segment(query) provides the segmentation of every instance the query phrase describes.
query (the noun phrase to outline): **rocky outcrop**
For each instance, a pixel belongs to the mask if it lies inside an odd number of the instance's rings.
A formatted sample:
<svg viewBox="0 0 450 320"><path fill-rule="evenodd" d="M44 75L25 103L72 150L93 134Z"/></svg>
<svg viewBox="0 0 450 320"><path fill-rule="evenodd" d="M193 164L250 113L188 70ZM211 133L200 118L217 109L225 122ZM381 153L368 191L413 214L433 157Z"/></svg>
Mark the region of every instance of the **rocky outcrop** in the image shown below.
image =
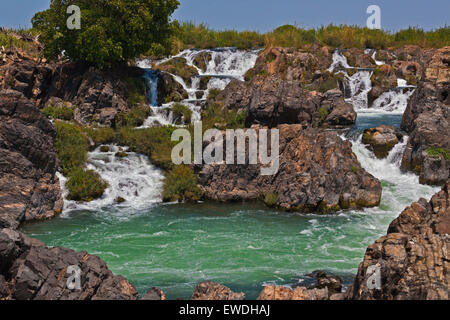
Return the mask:
<svg viewBox="0 0 450 320"><path fill-rule="evenodd" d="M17 228L22 221L48 219L61 212L63 205L58 179L55 175L59 165L54 146L56 131L50 122L21 92L10 90L1 90L0 96L0 227L6 227Z"/></svg>
<svg viewBox="0 0 450 320"><path fill-rule="evenodd" d="M220 201L236 201L264 199L268 197L272 198L271 205L292 211L327 213L343 209L378 206L381 196L381 186L379 181L362 168L351 148L351 142L342 140L335 132L311 128L305 128L300 125L279 125L279 169L276 174L268 176L261 175L261 164L233 165L222 164L214 165L205 165L198 171L198 181L207 198Z"/></svg>
<svg viewBox="0 0 450 320"><path fill-rule="evenodd" d="M0 64L0 89L12 89L21 92L39 107L44 107L52 97L58 98L75 106L75 119L84 124L95 122L104 125L114 125L116 118L120 113L129 111L133 106L128 103L128 99L132 90L137 91L144 96L146 88L145 82L142 78L143 69L123 66L110 70L101 70L88 66L67 61L55 63L49 63L45 60L34 58L22 52L13 50L7 52L5 61ZM132 78L128 83L124 80Z"/></svg>
<svg viewBox="0 0 450 320"><path fill-rule="evenodd" d="M352 287L347 290L346 295L348 299L412 300L433 299L449 300L450 276L450 179L441 191L433 196L429 203L425 199L421 199L405 209L390 225L386 236L380 238L368 247L363 260L359 267L357 276Z"/></svg>
<svg viewBox="0 0 450 320"><path fill-rule="evenodd" d="M11 229L0 229L0 299L13 300L136 300L138 295L136 289L124 277L113 275L104 262L97 257L84 252L76 252L72 250L58 247L48 248L41 242ZM80 275L79 288L77 288L77 278L78 270ZM68 284L74 284L70 290Z"/></svg>
<svg viewBox="0 0 450 320"><path fill-rule="evenodd" d="M370 128L365 130L362 137L362 142L367 145L370 150L372 150L377 158L382 159L388 156L389 152L394 148L394 146L403 140L403 135L393 126L382 125L375 128Z"/></svg>
<svg viewBox="0 0 450 320"><path fill-rule="evenodd" d="M402 120L402 129L409 133L410 138L403 157L402 166L403 169L413 171L420 175L420 182L427 184L442 184L449 178L450 164L450 132L448 128L450 127L450 99L449 95L450 87L450 76L448 62L450 59L450 47L446 47L436 51L429 66L426 70L426 81L420 83L417 89L410 99Z"/></svg>
<svg viewBox="0 0 450 320"><path fill-rule="evenodd" d="M297 287L293 289L287 287L279 286L265 286L259 296L257 300L320 300L328 300L329 296L327 288L321 289L308 289L304 287Z"/></svg>
<svg viewBox="0 0 450 320"><path fill-rule="evenodd" d="M227 109L239 109L246 110L245 124L249 128L253 123L271 127L275 127L280 124L308 123L317 126L327 127L331 126L335 127L351 125L356 121L356 115L352 105L344 102L343 94L339 89L342 84L341 76L332 74L326 70L331 63L331 55L326 48L317 48L311 52L281 48L269 48L260 54L254 68L249 71L246 75L247 82L233 81L228 85L222 93L217 96L213 102Z"/></svg>
<svg viewBox="0 0 450 320"><path fill-rule="evenodd" d="M188 94L186 90L184 90L183 86L173 78L173 76L168 73L164 72L160 72L158 76L158 104L173 102L180 102L188 98Z"/></svg>
<svg viewBox="0 0 450 320"><path fill-rule="evenodd" d="M220 284L209 281L205 282L198 283L193 292L192 300L245 300L245 294L241 292L242 293L236 293L232 291L227 287Z"/></svg>

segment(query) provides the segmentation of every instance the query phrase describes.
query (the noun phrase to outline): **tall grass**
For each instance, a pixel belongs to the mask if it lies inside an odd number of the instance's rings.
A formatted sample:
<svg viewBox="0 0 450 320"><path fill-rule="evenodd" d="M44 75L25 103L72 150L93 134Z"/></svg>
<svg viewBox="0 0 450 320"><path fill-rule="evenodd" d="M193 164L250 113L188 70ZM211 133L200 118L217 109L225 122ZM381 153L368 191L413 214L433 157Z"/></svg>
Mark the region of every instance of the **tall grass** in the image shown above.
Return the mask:
<svg viewBox="0 0 450 320"><path fill-rule="evenodd" d="M396 32L390 32L382 30L372 30L364 27L343 25L329 25L314 29L304 29L291 25L285 25L265 34L252 31L244 31L240 32L233 30L217 31L210 29L206 24L181 23L178 33L173 39L173 53L192 47L198 48L233 47L244 49L248 49L273 46L298 48L314 44L346 48L369 48L382 49L390 47L398 47L409 44L425 47L441 47L450 45L450 27L446 26L432 31L425 31L417 27L412 27Z"/></svg>

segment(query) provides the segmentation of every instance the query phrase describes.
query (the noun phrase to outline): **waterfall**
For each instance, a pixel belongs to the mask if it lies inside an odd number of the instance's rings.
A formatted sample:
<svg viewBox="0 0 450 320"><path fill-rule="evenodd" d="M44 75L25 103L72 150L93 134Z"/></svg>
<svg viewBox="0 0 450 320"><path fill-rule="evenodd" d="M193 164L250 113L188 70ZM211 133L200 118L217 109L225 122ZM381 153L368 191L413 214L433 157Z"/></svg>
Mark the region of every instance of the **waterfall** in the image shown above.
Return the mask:
<svg viewBox="0 0 450 320"><path fill-rule="evenodd" d="M375 214L382 213L385 208L389 208L389 211L394 212L398 214L404 210L406 206L410 205L412 201L416 201L421 197L429 199L433 195L441 188L419 184L419 177L413 173L401 171L400 167L402 156L408 140L407 136L391 150L388 156L383 159L376 158L372 151L368 150L366 146L362 143L362 133L359 137L352 141L352 149L364 169L381 181L383 187L382 200L382 204L380 207L367 209L365 211Z"/></svg>
<svg viewBox="0 0 450 320"><path fill-rule="evenodd" d="M373 111L383 112L396 113L403 114L406 109L409 99L414 92L414 90L406 90L400 89L398 90L392 90L384 93L374 101L370 109L368 110Z"/></svg>
<svg viewBox="0 0 450 320"><path fill-rule="evenodd" d="M64 214L74 210L88 210L95 211L104 208L114 206L121 208L144 209L154 204L162 201L161 196L162 185L164 177L163 173L152 165L149 161L147 156L138 154L132 152L128 152L126 147L122 148L114 145L109 145L109 152L101 152L99 147L88 154L88 163L86 169L93 170L100 174L101 178L108 183L108 187L101 198L87 203L78 203L74 201L65 200ZM68 192L65 187L66 178L58 174L65 199L67 198ZM127 156L122 158L116 157L116 153L120 150L126 152ZM115 202L119 196L127 201L119 204Z"/></svg>
<svg viewBox="0 0 450 320"><path fill-rule="evenodd" d="M353 105L356 112L376 112L397 114L401 114L405 111L409 99L414 92L415 86L408 85L406 80L402 79L397 79L397 87L380 95L370 106L368 102L368 94L372 89L371 77L374 71L366 68L358 68L349 66L346 58L339 49L334 51L332 64L328 70L331 72L339 72L343 73L345 77L344 84L344 90L345 100ZM376 61L376 51L372 49L367 49L363 52L370 55L377 65L382 65L386 62ZM347 70L357 70L351 77Z"/></svg>
<svg viewBox="0 0 450 320"><path fill-rule="evenodd" d="M154 70L150 69L144 69L145 71L144 76L143 76L146 81L148 90L147 95L148 101L150 106L157 106L158 104L158 72Z"/></svg>
<svg viewBox="0 0 450 320"><path fill-rule="evenodd" d="M186 59L187 65L195 68L199 75L195 76L191 79L191 86L189 87L181 77L172 74L175 80L182 85L184 89L188 92L190 101L195 102L199 100L205 100L210 89L218 89L223 90L233 78L243 81L245 73L250 69L254 67L260 50L249 51L232 48L218 48L216 49L203 49L205 50L189 49L181 52L175 56L158 62L156 64L165 63L171 59L180 57ZM198 100L196 95L199 90L199 85L202 77L207 77L211 78L208 83L202 98ZM206 67L205 72L197 66L194 61L200 55L209 55L209 60L205 61Z"/></svg>
<svg viewBox="0 0 450 320"><path fill-rule="evenodd" d="M216 89L223 90L229 84L232 79L243 81L245 73L255 65L260 50L246 51L233 48L220 48L216 49L206 49L202 50L190 49L183 51L176 55L159 61L153 62L157 65L167 62L174 58L182 58L186 59L186 65L194 67L199 74L192 77L189 86L184 79L179 76L174 74L170 74L176 82L178 82L188 94L188 98L181 103L189 108L192 112L192 122L201 120L201 103L205 101L211 89ZM151 69L152 62L147 59L137 61L136 65L145 70L144 79L146 80L148 89L148 98L152 114L145 122L141 128L145 128L157 125L173 125L176 120L173 116L171 109L173 102L158 106L157 96L158 82L158 72ZM206 68L204 71L195 64L195 60L200 55L210 57L205 62ZM205 77L210 78L206 86L205 90L200 90L201 79ZM202 91L204 92L199 96Z"/></svg>
<svg viewBox="0 0 450 320"><path fill-rule="evenodd" d="M350 97L346 98L346 101L352 103L354 107L357 112L361 110L368 109L368 94L372 88L371 78L373 71L363 70L362 71L358 71L350 77L348 75L346 76L347 84L350 90Z"/></svg>

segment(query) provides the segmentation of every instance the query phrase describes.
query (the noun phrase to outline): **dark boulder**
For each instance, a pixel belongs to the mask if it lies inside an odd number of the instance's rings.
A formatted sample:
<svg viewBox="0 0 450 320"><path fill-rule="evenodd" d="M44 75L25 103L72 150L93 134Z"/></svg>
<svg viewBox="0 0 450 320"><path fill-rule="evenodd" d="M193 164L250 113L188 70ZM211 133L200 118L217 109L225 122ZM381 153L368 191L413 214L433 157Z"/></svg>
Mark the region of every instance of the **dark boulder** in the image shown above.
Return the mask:
<svg viewBox="0 0 450 320"><path fill-rule="evenodd" d="M123 277L113 275L104 262L97 257L84 252L77 252L62 247L48 248L41 242L11 229L0 229L0 275L8 285L7 296L0 297L15 300L136 300L138 295L136 289ZM78 274L72 270L79 270L80 279L79 283L80 287L76 287L77 281L72 282ZM73 289L67 284L75 283ZM0 289L2 284L0 278Z"/></svg>
<svg viewBox="0 0 450 320"><path fill-rule="evenodd" d="M61 212L63 204L59 183L59 179L55 175L59 165L54 146L56 131L47 118L20 92L11 90L1 90L0 96L0 226L17 228L21 222L28 220L38 220L50 218Z"/></svg>

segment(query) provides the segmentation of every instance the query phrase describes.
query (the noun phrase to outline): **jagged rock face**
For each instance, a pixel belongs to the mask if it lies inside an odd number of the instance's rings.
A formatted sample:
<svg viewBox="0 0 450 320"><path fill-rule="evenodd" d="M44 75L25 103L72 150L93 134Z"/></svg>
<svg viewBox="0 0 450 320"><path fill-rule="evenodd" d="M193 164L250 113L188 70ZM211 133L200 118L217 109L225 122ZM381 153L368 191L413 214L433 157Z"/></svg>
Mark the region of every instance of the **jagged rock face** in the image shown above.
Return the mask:
<svg viewBox="0 0 450 320"><path fill-rule="evenodd" d="M410 99L402 120L402 129L409 133L410 137L402 161L402 169L413 171L420 175L420 182L426 184L439 185L445 183L449 176L450 168L450 160L444 153L450 154L450 100L449 95L450 89L449 85L450 81L447 64L450 59L450 48L448 47L436 51L429 66L426 70L427 75L427 81L421 82L416 90ZM440 149L444 154L429 153L433 150Z"/></svg>
<svg viewBox="0 0 450 320"><path fill-rule="evenodd" d="M49 120L27 99L20 92L11 90L1 90L0 95L0 227L8 227L17 228L22 221L30 220L50 219L62 210L63 202L59 185L59 181L55 174L58 168L59 163L53 146L56 132Z"/></svg>
<svg viewBox="0 0 450 320"><path fill-rule="evenodd" d="M0 63L0 89L10 89L18 91L24 94L26 97L35 101L39 101L44 93L52 75L52 67L48 64L30 56L23 52L10 50L6 52L5 58L3 63Z"/></svg>
<svg viewBox="0 0 450 320"><path fill-rule="evenodd" d="M304 287L298 287L294 289L289 288L281 286L265 286L263 290L260 294L257 300L312 300L328 300L329 297L327 288L321 289L308 289Z"/></svg>
<svg viewBox="0 0 450 320"><path fill-rule="evenodd" d="M198 283L193 292L192 300L245 300L245 294L241 292L242 293L236 293L232 291L227 287L220 284L209 281L205 282Z"/></svg>
<svg viewBox="0 0 450 320"><path fill-rule="evenodd" d="M403 135L393 126L382 125L375 128L370 128L365 130L362 138L362 142L367 145L370 150L372 150L377 158L381 159L385 158L394 147L398 143L403 140Z"/></svg>
<svg viewBox="0 0 450 320"><path fill-rule="evenodd" d="M417 300L422 299L449 299L450 277L450 199L450 179L441 191L432 197L431 202L421 199L405 209L397 219L393 221L389 227L387 235L379 239L368 247L363 261L360 265L353 287L349 288L346 294L349 299ZM367 286L371 276L368 272L369 266L378 266L380 273L380 287Z"/></svg>
<svg viewBox="0 0 450 320"><path fill-rule="evenodd" d="M122 276L114 276L102 260L85 252L78 252L60 247L48 248L38 240L30 238L23 234L10 229L0 229L0 299L25 300L133 300L137 299L138 294L135 288ZM76 266L81 269L80 289L69 290L67 284L73 274L70 271L69 266Z"/></svg>
<svg viewBox="0 0 450 320"><path fill-rule="evenodd" d="M75 120L83 124L94 122L104 125L114 125L116 117L119 113L128 111L130 107L127 102L128 94L126 86L121 79L119 70L114 71L102 71L92 67L88 67L69 62L55 66L50 83L46 89L46 95L41 100L46 101L52 97L57 97L70 102L76 107L74 112ZM132 74L134 71L136 79L140 77L140 70L137 68L124 70L123 74ZM145 89L145 83L141 84Z"/></svg>
<svg viewBox="0 0 450 320"><path fill-rule="evenodd" d="M377 206L381 198L381 183L362 168L351 148L351 143L343 140L334 132L311 128L305 128L300 125L279 125L280 162L278 172L274 175L265 176L261 174L261 164L231 165L224 164L216 165L204 165L199 172L198 179L200 186L208 198L220 201L235 201L263 199L267 195L272 194L276 195L276 203L271 204L284 209L292 211L328 213L342 209Z"/></svg>

